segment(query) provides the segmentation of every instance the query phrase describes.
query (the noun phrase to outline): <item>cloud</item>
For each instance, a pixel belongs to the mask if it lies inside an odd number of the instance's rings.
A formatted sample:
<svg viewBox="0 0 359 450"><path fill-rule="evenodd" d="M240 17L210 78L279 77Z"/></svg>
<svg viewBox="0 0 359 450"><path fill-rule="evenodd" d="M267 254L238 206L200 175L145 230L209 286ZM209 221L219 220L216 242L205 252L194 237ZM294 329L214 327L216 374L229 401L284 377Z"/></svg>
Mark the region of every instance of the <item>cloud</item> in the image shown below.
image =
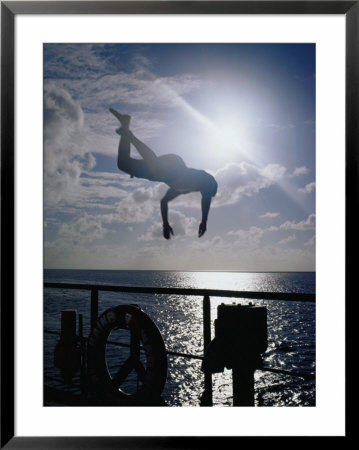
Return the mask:
<svg viewBox="0 0 359 450"><path fill-rule="evenodd" d="M116 212L108 216L114 218L113 221L127 224L134 223L140 223L145 221L149 219L152 215L154 211L155 206L154 202L150 201L150 197L146 198L146 195L137 191L133 191L135 192L130 193L117 204L116 208Z"/></svg>
<svg viewBox="0 0 359 450"><path fill-rule="evenodd" d="M132 224L144 222L152 217L155 210L160 208L159 202L155 201L156 197L156 189L149 189L139 188L131 192L126 192L120 200L114 204L112 204L110 208L112 212L105 214L101 214L97 216L102 223L109 225L118 223L125 224Z"/></svg>
<svg viewBox="0 0 359 450"><path fill-rule="evenodd" d="M156 185L147 191L136 190L143 181L133 179L122 173L93 172L96 162L93 155L88 149L89 138L82 109L65 90L49 84L44 90L44 139L45 161L44 168L45 206L48 208L68 206L72 208L106 208L111 200L120 200L122 204L123 221L133 221L144 220L152 210L152 206L137 206L146 199L159 200L161 191L164 195L165 187L160 188ZM127 192L129 187L136 188L132 193Z"/></svg>
<svg viewBox="0 0 359 450"><path fill-rule="evenodd" d="M69 119L66 124L53 119L51 104L50 109L46 107L50 97L61 94L82 115L82 135L77 144L82 140L87 145L81 145L87 152L116 155L115 138L118 143L118 137L114 132L118 125L117 120L109 113L108 108L113 107L132 116L132 130L144 140L159 136L167 122L167 109L183 107L184 101L182 97L203 87L203 82L195 75L188 73L170 76L156 76L148 70L152 62L140 52L145 52L145 47L136 46L129 50L126 45L121 46L121 52L116 51L110 46L99 44L90 45L86 44L49 44L45 46L45 134L54 139L53 127L48 126L50 121L64 135L66 129L71 130L77 118L70 115L71 111L67 108L66 112ZM58 112L62 104L56 104ZM69 148L69 142L63 142Z"/></svg>
<svg viewBox="0 0 359 450"><path fill-rule="evenodd" d="M99 44L94 45L92 44L47 44L45 47L45 63L46 77L65 78L75 79L82 78L85 76L94 78L100 72L105 72L110 69L105 58L100 57L100 51L103 50L103 45Z"/></svg>
<svg viewBox="0 0 359 450"><path fill-rule="evenodd" d="M89 77L82 77L78 79L56 79L56 85L62 88L81 101L82 107L87 109L92 112L103 111L103 105L115 107L128 105L137 108L151 105L151 108L172 108L181 106L181 97L202 86L201 82L196 76L186 73L178 75L166 77L156 77L149 73L141 70L128 73L124 72L108 73L95 78Z"/></svg>
<svg viewBox="0 0 359 450"><path fill-rule="evenodd" d="M277 164L269 164L262 169L250 163L245 162L237 163L232 162L227 164L216 172L208 170L215 178L218 184L218 190L217 194L212 200L212 208L235 204L244 197L249 197L259 192L260 190L268 188L286 176L286 168ZM177 207L184 207L197 208L201 200L199 192L179 196L173 202ZM162 183L161 196L163 196L166 189Z"/></svg>
<svg viewBox="0 0 359 450"><path fill-rule="evenodd" d="M315 244L316 238L314 234L304 245L307 246L314 246Z"/></svg>
<svg viewBox="0 0 359 450"><path fill-rule="evenodd" d="M203 270L211 268L215 270L216 266L220 259L226 258L228 255L233 253L233 247L232 243L227 241L220 236L217 235L210 239L206 237L192 241L189 248L189 258L196 262L200 257L200 263L199 267L202 267L202 271Z"/></svg>
<svg viewBox="0 0 359 450"><path fill-rule="evenodd" d="M174 236L170 239L175 239L178 237L194 235L197 230L197 220L193 217L188 217L176 210L169 211L169 221L172 228L174 232ZM163 240L162 227L162 223L155 223L149 228L146 233L139 237L138 241L151 241L159 239L162 241Z"/></svg>
<svg viewBox="0 0 359 450"><path fill-rule="evenodd" d="M268 212L264 214L259 216L261 218L274 218L279 216L279 213L273 212Z"/></svg>
<svg viewBox="0 0 359 450"><path fill-rule="evenodd" d="M167 108L177 106L180 97L204 85L197 77L190 73L170 76L156 76L149 69L152 63L145 54L145 47L133 46L130 51L126 45L120 46L121 51L114 51L113 46L106 46L102 44L46 44L45 49L45 80L52 79L55 84L69 92L76 100L81 102L82 107L92 112L103 110L103 105L114 106L122 105L163 107Z"/></svg>
<svg viewBox="0 0 359 450"><path fill-rule="evenodd" d="M272 227L271 226L270 231L282 230L293 230L304 231L311 230L315 229L316 225L316 215L314 214L310 214L307 219L299 222L291 221L287 221L282 224L278 227Z"/></svg>
<svg viewBox="0 0 359 450"><path fill-rule="evenodd" d="M74 101L66 90L59 88L52 84L48 84L45 88L44 97L44 111L45 139L50 139L52 140L57 137L58 132L63 133L64 124L69 127L71 132L75 129L79 129L83 126L84 116L83 112L80 106Z"/></svg>
<svg viewBox="0 0 359 450"><path fill-rule="evenodd" d="M308 184L303 188L299 188L298 191L305 194L308 194L314 191L316 186L316 183L314 182L312 182Z"/></svg>
<svg viewBox="0 0 359 450"><path fill-rule="evenodd" d="M293 173L290 175L294 177L307 174L308 172L309 174L309 170L306 166L302 166L294 169Z"/></svg>
<svg viewBox="0 0 359 450"><path fill-rule="evenodd" d="M253 226L248 229L250 230L245 230L241 229L236 231L231 231L227 233L231 238L231 240L233 236L236 240L232 244L240 247L251 248L258 248L260 244L264 234L264 230L258 227Z"/></svg>
<svg viewBox="0 0 359 450"><path fill-rule="evenodd" d="M213 173L218 183L218 191L217 195L213 200L213 206L217 206L230 205L235 203L245 196L251 196L258 192L262 189L266 189L285 176L286 170L284 167L277 164L269 164L262 169L252 164L245 162L237 163L232 162Z"/></svg>
<svg viewBox="0 0 359 450"><path fill-rule="evenodd" d="M82 216L75 219L69 224L65 223L61 225L58 234L63 237L73 240L78 243L80 242L82 243L91 242L99 239L103 239L108 232L102 225L100 218L85 213Z"/></svg>
<svg viewBox="0 0 359 450"><path fill-rule="evenodd" d="M45 194L45 203L50 204L55 204L65 200L70 202L78 190L80 185L80 177L83 169L94 165L93 157L90 156L86 145L87 138L84 128L84 115L82 109L71 97L68 92L51 85L47 85L44 91L44 172Z"/></svg>
<svg viewBox="0 0 359 450"><path fill-rule="evenodd" d="M99 111L93 112L87 112L85 116L85 122L91 138L89 143L89 147L93 152L116 157L118 144L120 137L114 132L119 126L119 122L107 109L102 107ZM153 110L147 111L142 110L138 111L131 111L131 129L135 135L141 138L141 140L145 141L161 135L166 124L166 117L159 111L154 112ZM115 106L122 112L129 112L127 106Z"/></svg>
<svg viewBox="0 0 359 450"><path fill-rule="evenodd" d="M108 227L115 224L131 224L144 222L152 217L156 206L159 210L159 204L153 200L157 194L157 190L153 188L148 190L140 188L130 192L126 192L122 199L114 205L111 205L112 212L105 214L90 214L86 212L75 218L69 223L63 223L60 227L58 233L61 237L75 239L82 242L91 242L95 240L104 238L106 234L111 231ZM177 233L180 235L185 233L184 229L179 216L184 217L181 213L174 211L172 215L177 226ZM186 217L186 228L188 228L189 221ZM86 204L86 208L92 205Z"/></svg>
<svg viewBox="0 0 359 450"><path fill-rule="evenodd" d="M284 245L295 240L296 240L296 236L294 234L290 236L287 236L289 237L283 239L276 243L279 245Z"/></svg>
<svg viewBox="0 0 359 450"><path fill-rule="evenodd" d="M282 178L283 178L286 173L286 168L283 167L278 164L269 164L260 170L261 175L270 180L274 182Z"/></svg>
<svg viewBox="0 0 359 450"><path fill-rule="evenodd" d="M138 215L138 208L136 204L141 203L145 209L146 215L149 211L147 204L157 205L169 187L163 183L150 183L146 181L135 179L131 179L127 176L122 174L98 172L82 171L82 175L77 184L78 193L72 197L72 204L76 204L76 197L79 204L96 206L110 198L122 200L117 205L118 211L122 210L123 215L130 218L133 214ZM244 162L240 163L231 163L220 169L214 174L219 186L218 192L212 201L212 206L216 207L234 204L246 196L251 196L271 186L285 175L286 169L280 165L274 164L268 165L262 169L252 164ZM199 208L201 199L200 194L197 192L180 196L170 203L169 211L172 205L182 207ZM267 213L266 217L276 217L279 213ZM131 191L131 187L136 189Z"/></svg>
<svg viewBox="0 0 359 450"><path fill-rule="evenodd" d="M99 196L101 191L103 195L113 195L117 194L118 201L110 203L107 207L111 212L107 214L101 214L97 215L103 224L117 224L115 223L130 224L141 223L151 218L155 211L160 211L160 200L166 190L165 185L157 184L149 187L145 187L135 184L135 189L129 191L117 188L107 187L103 187L102 183L107 183L106 179L104 180L99 180L101 184L91 186L92 191L96 191ZM96 197L92 207L101 207L101 197ZM91 203L87 202L85 207L90 207Z"/></svg>

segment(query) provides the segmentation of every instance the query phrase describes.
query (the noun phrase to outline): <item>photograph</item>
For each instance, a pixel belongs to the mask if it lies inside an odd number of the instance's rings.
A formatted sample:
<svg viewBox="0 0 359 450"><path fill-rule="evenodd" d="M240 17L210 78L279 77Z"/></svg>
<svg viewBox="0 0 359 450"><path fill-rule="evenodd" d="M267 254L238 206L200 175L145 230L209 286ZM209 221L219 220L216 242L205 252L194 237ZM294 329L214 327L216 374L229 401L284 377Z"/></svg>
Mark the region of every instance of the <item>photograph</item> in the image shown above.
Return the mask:
<svg viewBox="0 0 359 450"><path fill-rule="evenodd" d="M205 43L43 42L43 406L47 408L80 406L265 407L316 407L316 43L310 43Z"/></svg>

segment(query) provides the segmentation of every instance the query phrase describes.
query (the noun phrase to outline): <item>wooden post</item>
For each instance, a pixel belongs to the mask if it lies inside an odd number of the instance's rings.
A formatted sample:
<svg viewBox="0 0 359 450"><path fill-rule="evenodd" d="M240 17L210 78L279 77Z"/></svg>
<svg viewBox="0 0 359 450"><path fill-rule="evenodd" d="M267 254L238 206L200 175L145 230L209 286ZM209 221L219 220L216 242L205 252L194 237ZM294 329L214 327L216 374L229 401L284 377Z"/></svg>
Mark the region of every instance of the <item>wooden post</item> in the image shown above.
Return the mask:
<svg viewBox="0 0 359 450"><path fill-rule="evenodd" d="M94 327L98 317L98 290L96 289L92 289L91 292L91 331L92 331Z"/></svg>
<svg viewBox="0 0 359 450"><path fill-rule="evenodd" d="M210 297L207 295L205 295L203 301L203 325L204 347L204 353L211 341L211 328L210 305ZM212 373L205 373L204 378L205 376L204 382L205 388L201 404L204 406L213 406L212 391Z"/></svg>

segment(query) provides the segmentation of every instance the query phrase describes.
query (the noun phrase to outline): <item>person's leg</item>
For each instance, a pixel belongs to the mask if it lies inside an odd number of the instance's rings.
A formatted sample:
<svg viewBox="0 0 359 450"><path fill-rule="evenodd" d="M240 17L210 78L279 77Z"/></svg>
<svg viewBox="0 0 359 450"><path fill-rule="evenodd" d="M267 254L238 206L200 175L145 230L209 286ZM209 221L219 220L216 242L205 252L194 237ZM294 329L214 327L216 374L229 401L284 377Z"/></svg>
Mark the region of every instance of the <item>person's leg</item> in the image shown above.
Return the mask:
<svg viewBox="0 0 359 450"><path fill-rule="evenodd" d="M131 116L127 115L124 115L115 110L111 108L109 108L109 110L120 122L123 128L128 129L130 124Z"/></svg>
<svg viewBox="0 0 359 450"><path fill-rule="evenodd" d="M151 171L146 161L142 159L135 159L130 157L130 147L131 143L128 135L123 135L125 136L121 136L118 149L118 156L117 165L120 170L131 175L131 177L144 178L150 180L156 180ZM121 134L120 130L116 131Z"/></svg>
<svg viewBox="0 0 359 450"><path fill-rule="evenodd" d="M153 173L155 175L157 175L159 170L160 170L158 158L154 151L151 149L145 144L137 138L135 136L132 132L129 131L128 136L130 140L130 141L134 146L140 155L147 163L150 169Z"/></svg>
<svg viewBox="0 0 359 450"><path fill-rule="evenodd" d="M168 177L176 176L174 173L187 167L180 156L171 154L158 157L154 151L136 137L129 129L130 116L123 115L112 109L110 111L121 123L123 126L115 131L121 136L118 154L118 168L132 175L160 181L166 181ZM140 160L134 159L130 157L130 146L132 142L140 155L144 159Z"/></svg>
<svg viewBox="0 0 359 450"><path fill-rule="evenodd" d="M150 170L155 175L158 170L157 155L147 146L135 137L129 129L129 126L131 117L127 115L124 115L115 110L110 108L110 112L119 120L122 126L118 129L116 131L121 137L118 150L118 168L130 174L131 167L139 161L130 157L130 146L132 142L145 162L147 163Z"/></svg>
<svg viewBox="0 0 359 450"><path fill-rule="evenodd" d="M130 138L128 133L130 120L130 116L121 115L121 114L114 110L110 109L110 110L118 119L121 122L122 128L119 129L127 132L121 134L121 138L119 143L118 152L118 157L117 164L119 169L126 172L131 174L132 159L130 157L130 144L131 146Z"/></svg>
<svg viewBox="0 0 359 450"><path fill-rule="evenodd" d="M130 140L137 150L143 159L147 164L150 170L154 177L160 180L167 182L168 177L176 176L176 172L185 168L186 166L182 159L178 155L170 154L163 155L158 157L153 150L137 138L133 133L129 131Z"/></svg>
<svg viewBox="0 0 359 450"><path fill-rule="evenodd" d="M161 163L162 157L158 158L153 150L152 150L145 144L137 138L135 136L131 131L123 127L115 131L122 136L121 141L126 138L129 140L124 141L124 145L128 143L132 143L135 147L140 155L143 159L141 160L148 168L153 178L159 181L164 177L165 177L168 171ZM126 151L128 147L124 147ZM137 159L132 161L138 161Z"/></svg>
<svg viewBox="0 0 359 450"><path fill-rule="evenodd" d="M130 140L128 136L122 136L119 143L118 150L118 154L117 165L119 169L128 173L130 173L129 171L131 163L130 152Z"/></svg>

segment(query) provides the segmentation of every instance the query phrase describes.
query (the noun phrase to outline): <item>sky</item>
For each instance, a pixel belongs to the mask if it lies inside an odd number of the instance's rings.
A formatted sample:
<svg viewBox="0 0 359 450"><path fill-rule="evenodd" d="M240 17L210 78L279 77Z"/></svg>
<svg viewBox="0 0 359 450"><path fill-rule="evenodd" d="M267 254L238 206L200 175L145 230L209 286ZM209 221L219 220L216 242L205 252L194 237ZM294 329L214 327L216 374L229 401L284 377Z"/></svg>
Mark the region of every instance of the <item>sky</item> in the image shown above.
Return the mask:
<svg viewBox="0 0 359 450"><path fill-rule="evenodd" d="M315 44L44 44L44 259L46 268L131 270L136 269L171 270L271 271L315 271ZM160 200L169 187L164 184L131 177L117 169L117 152L119 137L114 131L120 126L109 107L131 116L131 131L159 155L174 153L182 157L187 166L208 171L218 181L218 194L213 198L205 235L198 239L198 228L201 220L200 193L182 195L169 203L169 221L175 234L171 240L163 239ZM141 158L133 147L130 156Z"/></svg>

